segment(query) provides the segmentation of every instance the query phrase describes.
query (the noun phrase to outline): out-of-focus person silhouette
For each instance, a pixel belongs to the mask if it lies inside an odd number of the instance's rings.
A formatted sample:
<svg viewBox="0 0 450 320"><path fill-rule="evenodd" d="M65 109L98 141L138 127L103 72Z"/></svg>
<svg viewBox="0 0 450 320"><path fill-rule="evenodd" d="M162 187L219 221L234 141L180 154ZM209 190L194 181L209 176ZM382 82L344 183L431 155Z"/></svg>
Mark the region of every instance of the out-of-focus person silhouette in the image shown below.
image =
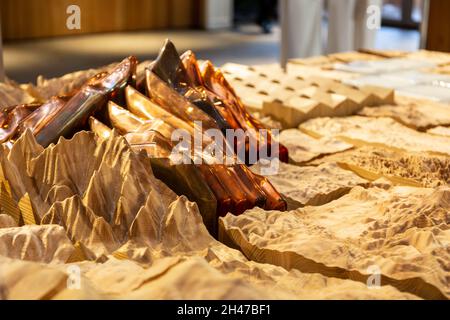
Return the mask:
<svg viewBox="0 0 450 320"><path fill-rule="evenodd" d="M242 24L255 23L260 26L263 33L266 34L271 33L274 24L278 18L278 0L234 0L234 27L237 28Z"/></svg>
<svg viewBox="0 0 450 320"><path fill-rule="evenodd" d="M322 15L324 4L324 0L280 0L280 7L281 23L283 32L282 39L282 63L291 58L300 58L313 56L322 54ZM373 49L375 45L376 36L379 26L369 27L367 23L369 16L369 7L373 6L377 7L381 17L382 0L327 0L328 14L328 30L327 53L331 53L349 51L362 48L369 49Z"/></svg>
<svg viewBox="0 0 450 320"><path fill-rule="evenodd" d="M280 0L280 18L282 32L281 63L284 66L289 58L302 58L321 54L322 50L322 18L323 0Z"/></svg>
<svg viewBox="0 0 450 320"><path fill-rule="evenodd" d="M328 3L329 22L328 27L328 41L327 52L332 53L350 51L360 49L374 49L376 39L376 35L380 25L375 26L368 24L369 15L371 11L371 7L377 7L380 14L378 22L381 22L381 14L382 0L330 0Z"/></svg>
<svg viewBox="0 0 450 320"><path fill-rule="evenodd" d="M258 0L258 14L256 22L262 29L263 33L267 34L271 33L273 24L277 17L277 13L278 1L276 0Z"/></svg>

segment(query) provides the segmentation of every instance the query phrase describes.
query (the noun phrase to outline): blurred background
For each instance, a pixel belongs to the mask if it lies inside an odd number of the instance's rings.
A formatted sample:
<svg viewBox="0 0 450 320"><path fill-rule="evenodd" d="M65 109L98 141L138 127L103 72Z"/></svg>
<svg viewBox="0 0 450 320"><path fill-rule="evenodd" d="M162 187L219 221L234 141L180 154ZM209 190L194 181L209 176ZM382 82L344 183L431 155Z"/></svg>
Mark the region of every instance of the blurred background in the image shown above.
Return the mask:
<svg viewBox="0 0 450 320"><path fill-rule="evenodd" d="M34 82L37 76L41 74L47 77L59 76L72 71L105 65L132 54L142 60L155 58L165 38L170 38L177 46L180 51L191 49L202 59L211 59L217 66L227 62L250 64L275 63L280 61L282 25L279 1L273 0L82 0L0 0L4 66L8 77L20 82ZM450 51L449 26L450 0L379 0L381 11L381 28L376 31L371 49L386 49L412 51L421 47L434 50ZM312 9L311 3L320 8L319 14L321 29L313 36L320 37L322 54L327 53L328 27L333 2L364 1L360 0L279 0L294 3L297 12L287 12L294 24L289 30L291 42L300 42L312 32L300 28L295 20L297 16L308 16ZM81 29L69 30L66 24L69 15L66 8L71 5L77 5L80 9ZM347 16L338 16L338 21L345 21ZM309 23L305 17L299 23Z"/></svg>

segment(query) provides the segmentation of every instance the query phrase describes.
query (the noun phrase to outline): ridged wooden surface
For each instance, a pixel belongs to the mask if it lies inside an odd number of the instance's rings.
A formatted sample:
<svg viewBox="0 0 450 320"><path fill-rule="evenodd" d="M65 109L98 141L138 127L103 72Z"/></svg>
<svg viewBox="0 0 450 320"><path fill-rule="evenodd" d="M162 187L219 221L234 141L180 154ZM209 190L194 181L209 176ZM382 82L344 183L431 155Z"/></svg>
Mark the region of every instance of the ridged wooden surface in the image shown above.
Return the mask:
<svg viewBox="0 0 450 320"><path fill-rule="evenodd" d="M356 149L347 151L337 154L327 156L311 161L308 165L322 165L326 163L338 163L342 166L351 165L350 170L364 170L373 174L375 176L371 180L380 178L382 176L393 181L397 180L399 184L420 186L427 187L436 187L449 184L450 178L449 174L450 158L445 156L429 155L425 153L415 153L392 150L384 148L368 147L362 147Z"/></svg>
<svg viewBox="0 0 450 320"><path fill-rule="evenodd" d="M253 260L282 266L288 269L294 268L304 272L319 272L325 275L343 278L348 278L365 283L370 275L369 267L374 266L380 269L383 285L390 284L404 291L429 299L449 299L450 293L448 263L450 256L448 248L450 240L447 224L449 223L449 203L450 190L447 186L436 189L397 187L390 190L375 188L366 190L357 186L347 195L339 199L319 207L308 207L289 212L265 212L257 209L248 211L240 217L228 215L220 221L223 232Z"/></svg>
<svg viewBox="0 0 450 320"><path fill-rule="evenodd" d="M279 138L280 142L288 148L289 152L289 163L300 165L317 158L330 154L332 154L348 150L354 147L353 145L340 140L327 137L316 138L304 133L297 129L289 129L281 131Z"/></svg>
<svg viewBox="0 0 450 320"><path fill-rule="evenodd" d="M285 212L250 210L239 216L228 215L221 220L219 242L210 236L202 221L202 216L196 204L176 195L153 175L149 159L145 155L133 153L126 141L117 135L105 140L96 140L94 133L80 132L70 140L63 139L44 150L27 132L12 147L2 146L0 152L0 267L5 276L0 281L2 298L17 299L135 298L144 299L448 299L450 294L449 280L450 258L448 163L450 154L445 106L435 105L429 111L414 98L409 107L406 100L396 100L396 105L372 106L355 116L313 114L297 128L281 131L280 141L290 149L290 164L280 164L279 171L268 177L288 201L292 210ZM340 71L326 69L330 64L375 56L381 59L387 52L342 54L294 62L290 66L313 78L318 67L324 77L345 77ZM76 78L41 80L40 85L53 92L76 84ZM390 92L368 87L367 95L352 93L361 104L368 97L390 98ZM69 273L74 267L81 272L81 290L68 287ZM419 58L423 56L447 64L448 55L419 52L408 56ZM380 271L381 287L376 290L369 288L367 282L373 274L373 267ZM306 87L304 99L315 93ZM265 72L276 71L276 67L267 66ZM22 93L32 92L29 88L19 87ZM251 169L262 173L260 164ZM330 83L322 79L319 86ZM402 52L391 56L406 56Z"/></svg>
<svg viewBox="0 0 450 320"><path fill-rule="evenodd" d="M195 299L311 299L315 298L338 299L362 298L371 299L416 299L416 296L401 292L389 285L375 291L353 280L336 279L316 273L303 273L295 270L287 271L281 267L249 261L242 253L212 238L206 230L196 204L190 202L184 197L177 197L159 181L154 178L149 166L143 166L149 159L133 153L121 137L97 141L92 133L80 132L71 140L62 139L59 143L44 150L38 147L32 136L26 135L19 140L11 151L2 150L2 158L18 160L1 163L16 198L21 198L23 193L28 194L39 224L9 228L13 220L9 219L0 233L11 240L2 242L5 253L0 256L0 265L7 275L3 293L7 299L74 299L78 298ZM81 290L75 290L67 285L70 267L80 267ZM19 236L23 240L24 246L8 244ZM14 167L13 172L22 172L21 176L9 176L8 172Z"/></svg>
<svg viewBox="0 0 450 320"><path fill-rule="evenodd" d="M414 130L403 125L391 118L384 117L378 118L373 118L358 116L352 116L343 118L318 118L310 120L302 124L299 128L304 132L317 136L340 138L340 139L357 146L371 145L385 147L397 150L402 150L414 152L427 152L432 154L445 155L450 155L450 137L432 135Z"/></svg>
<svg viewBox="0 0 450 320"><path fill-rule="evenodd" d="M312 166L298 166L281 163L279 163L279 169L277 174L268 176L270 181L278 191L288 198L288 204L290 208L296 208L308 205L321 205L337 199L351 190L354 186L369 186L369 181L348 170L341 169L337 163L328 163L316 167ZM252 171L258 174L263 174L260 164L258 164L252 167Z"/></svg>
<svg viewBox="0 0 450 320"><path fill-rule="evenodd" d="M446 126L450 125L450 110L447 104L423 100L417 99L412 99L404 97L398 97L396 100L397 104L387 105L383 105L376 108L367 107L358 112L359 115L374 117L390 117L403 124L406 126L422 131L437 126Z"/></svg>

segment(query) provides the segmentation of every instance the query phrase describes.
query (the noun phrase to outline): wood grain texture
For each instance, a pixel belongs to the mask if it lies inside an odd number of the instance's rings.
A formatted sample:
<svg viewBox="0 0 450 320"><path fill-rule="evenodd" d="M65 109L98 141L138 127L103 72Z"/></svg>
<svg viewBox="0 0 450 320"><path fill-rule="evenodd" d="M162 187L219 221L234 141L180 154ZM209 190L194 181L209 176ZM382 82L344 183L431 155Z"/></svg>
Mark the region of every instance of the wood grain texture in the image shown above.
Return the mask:
<svg viewBox="0 0 450 320"><path fill-rule="evenodd" d="M208 233L196 204L188 201L184 196L178 198L152 176L152 171L145 164L148 159L145 155L135 155L121 137L112 137L107 141L98 141L91 133L81 132L71 140L63 140L39 153L30 151L36 143L30 135L25 134L16 144L8 158L23 164L24 153L35 155L26 161L34 169L21 171L30 173L41 194L37 198L25 176L16 176L12 188L25 187L37 207L44 208L38 203L51 198L53 205L47 211L39 225L0 229L0 268L6 275L2 284L5 289L0 295L4 299L187 299L387 299L417 299L414 295L403 293L389 285L377 290L370 290L366 285L350 279L336 279L317 273L312 274L286 270L278 266L249 261L242 253L217 241ZM81 282L79 291L66 287L68 267L75 262L80 269ZM11 245L17 237L33 240L20 247ZM75 154L83 156L82 162ZM15 224L10 220L7 224Z"/></svg>
<svg viewBox="0 0 450 320"><path fill-rule="evenodd" d="M450 25L448 22L450 18L450 2L446 0L431 0L430 3L428 25L428 31L426 45L426 50L434 50L439 51L450 52Z"/></svg>
<svg viewBox="0 0 450 320"><path fill-rule="evenodd" d="M198 19L199 2L195 0L172 0L168 1L148 0L46 0L39 1L27 0L2 0L1 5L1 17L3 32L3 38L7 40L61 36L102 32L140 30L150 30L168 28L188 28L199 25ZM67 15L66 10L69 5L78 5L81 10L81 30L69 30L66 26Z"/></svg>
<svg viewBox="0 0 450 320"><path fill-rule="evenodd" d="M447 104L421 99L398 96L396 100L396 104L392 104L382 105L375 108L371 107L366 107L357 113L360 115L371 117L390 117L404 125L419 131L425 131L430 128L438 126L446 126L450 125L450 110Z"/></svg>
<svg viewBox="0 0 450 320"><path fill-rule="evenodd" d="M287 147L289 151L289 163L300 165L319 157L344 151L350 149L354 146L340 140L327 137L324 137L317 139L304 133L297 129L289 129L281 131L279 138L281 143Z"/></svg>
<svg viewBox="0 0 450 320"><path fill-rule="evenodd" d="M446 186L436 189L401 187L395 187L389 190L377 188L365 189L356 186L348 195L319 207L310 206L290 212L270 212L257 209L250 210L240 216L228 215L220 220L221 234L226 234L250 259L262 263L270 263L284 267L288 270L297 269L303 272L318 272L324 275L350 279L368 283L372 267L378 268L381 279L381 286L392 285L402 291L411 293L426 299L449 299L450 293L448 263L449 256L448 247L449 240L447 226L450 189Z"/></svg>
<svg viewBox="0 0 450 320"><path fill-rule="evenodd" d="M302 124L299 128L304 132L316 137L327 137L336 138L357 146L379 146L394 150L402 150L410 152L416 152L446 156L450 155L450 138L416 131L397 122L394 119L385 117L373 118L358 116L341 118L320 118L312 119Z"/></svg>
<svg viewBox="0 0 450 320"><path fill-rule="evenodd" d="M286 198L288 205L288 209L295 209L305 206L318 206L332 201L339 198L347 193L355 186L361 186L365 187L369 186L369 182L350 171L342 169L335 163L327 163L316 167L312 166L301 166L279 163L279 172L275 175L266 176L274 187ZM258 174L263 174L262 167L259 163L251 167L251 170Z"/></svg>
<svg viewBox="0 0 450 320"><path fill-rule="evenodd" d="M442 185L447 185L450 181L450 158L446 156L429 155L424 152L411 152L397 151L380 147L374 147L366 146L360 148L322 157L308 163L308 165L322 165L328 163L339 163L342 167L346 167L361 176L371 180L376 180L382 177L398 185L433 187L438 187Z"/></svg>

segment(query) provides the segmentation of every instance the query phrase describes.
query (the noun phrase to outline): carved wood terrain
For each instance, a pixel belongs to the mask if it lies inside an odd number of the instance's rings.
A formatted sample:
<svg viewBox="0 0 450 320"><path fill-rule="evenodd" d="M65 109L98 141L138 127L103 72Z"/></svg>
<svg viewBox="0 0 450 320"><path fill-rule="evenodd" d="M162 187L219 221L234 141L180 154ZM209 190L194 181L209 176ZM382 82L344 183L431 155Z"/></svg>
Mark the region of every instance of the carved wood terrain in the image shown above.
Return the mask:
<svg viewBox="0 0 450 320"><path fill-rule="evenodd" d="M415 299L419 297L388 286L376 291L356 281L331 277L317 273L303 272L251 261L240 252L227 246L211 237L203 223L197 205L188 201L185 197L178 197L160 181L153 177L146 155L133 153L123 138L116 136L108 140L97 140L92 133L80 132L70 140L63 139L46 149L39 146L29 134L24 135L11 150L2 149L2 184L12 205L2 208L0 219L0 261L4 276L1 283L3 298L16 299L138 298L143 299L207 298L228 299L254 298L263 299L354 299ZM70 265L81 269L82 290L74 290L66 286ZM30 204L32 219L29 208L17 204L25 197Z"/></svg>
<svg viewBox="0 0 450 320"><path fill-rule="evenodd" d="M448 105L395 97L392 90L371 87L355 89L332 77L340 73L326 69L336 62L389 58L382 52L342 54L292 62L288 76L282 77L278 66L248 67L229 64L223 70L249 110L257 112L266 125L273 128L283 127L279 139L289 150L289 164L277 163L278 170L266 176L288 203L288 212L253 209L236 216L231 213L220 219L218 240L211 236L203 222L203 213L197 204L177 194L155 177L150 158L144 153L134 151L125 138L113 132L109 138L100 139L92 132L80 131L70 139L62 139L46 148L39 145L28 130L13 145L0 145L0 299L448 299L450 295L450 137ZM96 71L88 70L55 79L40 78L36 86L20 86L11 82L0 85L0 106L4 108L17 104L43 101L49 95L68 93ZM263 163L250 167L254 173L265 174ZM71 280L74 270L79 276L79 287L74 288ZM316 70L299 77L298 71ZM392 53L393 58L407 53Z"/></svg>
<svg viewBox="0 0 450 320"><path fill-rule="evenodd" d="M259 210L251 210L238 217L229 215L221 219L222 234L230 241L241 248L247 257L258 262L280 265L289 270L296 269L305 272L318 272L327 276L342 278L348 278L365 283L369 280L372 270L379 270L382 285L391 285L399 289L426 299L448 299L450 295L449 277L450 241L448 225L450 221L449 208L448 209L450 190L447 186L437 189L398 187L388 190L377 188L365 189L356 186L350 193L339 199L318 207L310 206L290 212L266 212Z"/></svg>

